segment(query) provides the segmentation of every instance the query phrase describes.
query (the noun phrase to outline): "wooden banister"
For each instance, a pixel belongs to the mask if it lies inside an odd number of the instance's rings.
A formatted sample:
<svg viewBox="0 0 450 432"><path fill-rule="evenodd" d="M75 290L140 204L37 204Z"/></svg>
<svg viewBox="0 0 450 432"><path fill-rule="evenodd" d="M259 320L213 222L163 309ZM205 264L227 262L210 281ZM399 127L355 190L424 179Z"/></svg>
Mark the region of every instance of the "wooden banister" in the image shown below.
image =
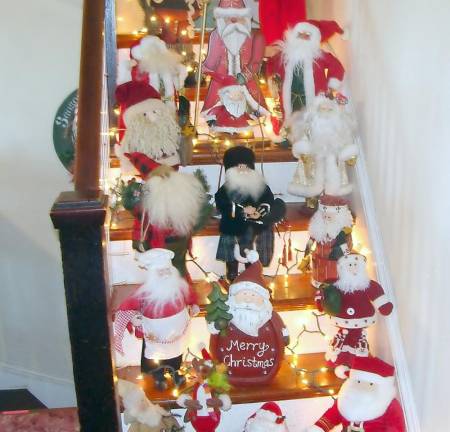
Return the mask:
<svg viewBox="0 0 450 432"><path fill-rule="evenodd" d="M96 194L99 189L100 163L100 142L103 69L103 63L105 2L97 0L85 0L83 10L82 40L81 45L80 78L78 94L78 114L77 139L75 157L75 174L74 179L76 191Z"/></svg>

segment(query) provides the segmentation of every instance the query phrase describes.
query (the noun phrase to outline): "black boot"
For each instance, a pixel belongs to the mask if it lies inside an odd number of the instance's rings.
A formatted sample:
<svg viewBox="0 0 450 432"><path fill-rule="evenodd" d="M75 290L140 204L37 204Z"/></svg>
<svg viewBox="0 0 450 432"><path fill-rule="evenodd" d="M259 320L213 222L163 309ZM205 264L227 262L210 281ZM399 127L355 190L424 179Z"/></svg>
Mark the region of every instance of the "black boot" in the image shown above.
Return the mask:
<svg viewBox="0 0 450 432"><path fill-rule="evenodd" d="M226 262L226 276L229 282L232 283L237 276L238 274L238 269L239 263L236 261L230 261Z"/></svg>

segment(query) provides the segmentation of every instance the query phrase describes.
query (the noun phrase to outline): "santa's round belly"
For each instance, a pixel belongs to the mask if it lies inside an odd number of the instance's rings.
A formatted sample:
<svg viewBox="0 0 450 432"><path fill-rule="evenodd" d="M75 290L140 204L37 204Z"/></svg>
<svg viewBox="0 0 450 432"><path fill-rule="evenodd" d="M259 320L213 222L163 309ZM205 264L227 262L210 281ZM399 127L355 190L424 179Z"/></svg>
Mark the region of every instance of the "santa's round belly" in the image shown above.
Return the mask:
<svg viewBox="0 0 450 432"><path fill-rule="evenodd" d="M257 385L266 383L273 379L280 368L281 362L284 356L284 346L282 337L275 328L271 320L259 329L258 336L250 336L238 329L231 323L224 336L218 335L212 335L210 341L210 350L214 358L225 364L228 368L229 379L231 384L236 385Z"/></svg>

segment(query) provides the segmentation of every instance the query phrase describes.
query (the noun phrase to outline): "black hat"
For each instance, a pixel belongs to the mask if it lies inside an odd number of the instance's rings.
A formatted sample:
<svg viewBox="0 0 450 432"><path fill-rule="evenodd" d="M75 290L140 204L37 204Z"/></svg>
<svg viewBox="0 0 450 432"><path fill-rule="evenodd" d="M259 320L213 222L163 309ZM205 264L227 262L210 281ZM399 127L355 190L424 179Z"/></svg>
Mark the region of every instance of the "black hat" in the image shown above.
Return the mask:
<svg viewBox="0 0 450 432"><path fill-rule="evenodd" d="M238 166L240 164L246 164L250 169L255 169L255 155L253 151L249 148L244 146L237 146L229 149L224 153L223 164L226 171L230 168Z"/></svg>

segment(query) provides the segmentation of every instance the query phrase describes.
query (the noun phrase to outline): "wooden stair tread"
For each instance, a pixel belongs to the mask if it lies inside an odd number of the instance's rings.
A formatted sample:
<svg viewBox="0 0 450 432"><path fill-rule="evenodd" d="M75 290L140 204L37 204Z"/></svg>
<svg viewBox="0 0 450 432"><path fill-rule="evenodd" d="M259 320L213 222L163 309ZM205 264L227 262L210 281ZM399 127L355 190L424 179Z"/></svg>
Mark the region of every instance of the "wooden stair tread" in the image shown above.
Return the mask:
<svg viewBox="0 0 450 432"><path fill-rule="evenodd" d="M282 232L289 230L294 231L303 231L307 230L310 216L306 210L304 203L286 203L287 210L285 222L278 225L278 230ZM131 214L127 211L123 210L116 214L110 225L110 241L131 240L132 235L133 219ZM219 235L219 218L211 217L207 225L200 230L196 232L194 236L215 236Z"/></svg>
<svg viewBox="0 0 450 432"><path fill-rule="evenodd" d="M273 279L266 277L268 287L271 281L275 284L272 288L272 301L274 309L278 312L286 311L312 309L315 309L314 296L315 290L310 283L310 274L291 274L286 279L284 275L279 275ZM113 310L117 309L124 300L127 297L137 290L139 284L125 284L121 285L115 285L112 296L112 306ZM205 308L208 303L207 297L211 289L211 285L203 280L198 281L194 281L193 287L196 292L201 311L199 316L205 316Z"/></svg>
<svg viewBox="0 0 450 432"><path fill-rule="evenodd" d="M336 377L332 370L317 373L316 384L320 389L312 388L302 382L307 376L303 377L291 367L292 356L286 356L276 377L271 383L260 386L239 387L231 390L230 396L234 404L254 403L272 400L277 401L325 396L338 392L342 381ZM141 377L140 366L133 366L117 370L117 377L126 380L139 384L152 402L159 404L168 409L178 407L175 403L176 398L172 387L163 392L154 389L152 377L148 376ZM297 361L298 367L309 371L317 370L326 366L323 353L300 354ZM191 382L179 389L180 393L193 384Z"/></svg>

